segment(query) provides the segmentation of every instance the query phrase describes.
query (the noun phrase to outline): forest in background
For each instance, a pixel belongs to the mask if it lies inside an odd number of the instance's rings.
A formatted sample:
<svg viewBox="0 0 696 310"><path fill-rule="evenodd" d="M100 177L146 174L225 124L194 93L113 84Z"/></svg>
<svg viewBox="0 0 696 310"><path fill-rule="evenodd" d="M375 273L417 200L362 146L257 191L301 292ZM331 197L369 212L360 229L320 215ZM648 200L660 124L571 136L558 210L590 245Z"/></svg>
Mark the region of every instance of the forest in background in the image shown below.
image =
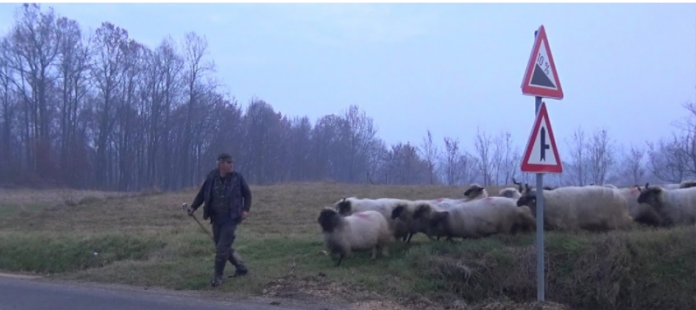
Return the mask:
<svg viewBox="0 0 696 310"><path fill-rule="evenodd" d="M312 122L308 117L293 117L276 110L261 98L252 98L244 107L216 77L216 67L205 36L190 32L178 41L168 35L158 46L149 47L130 37L127 30L105 20L93 33L85 33L78 22L37 4L25 4L17 9L13 26L0 36L0 187L64 187L118 191L135 191L148 189L175 190L199 185L221 151L233 154L236 169L242 172L252 185L299 181L326 181L380 184L468 184L476 182L485 186L510 184L512 177L533 183L532 175L520 173L521 150L526 141L513 141L509 132L489 133L478 130L469 146L460 136L435 139L428 130L420 140L387 144L379 137L377 124L356 104ZM695 105L687 102L684 106L686 117L675 124L672 136L640 145L623 145L602 128L587 131L578 127L570 139L557 142L570 150L562 174L546 176L545 184L578 185L610 183L621 185L643 184L647 182L678 182L696 175Z"/></svg>

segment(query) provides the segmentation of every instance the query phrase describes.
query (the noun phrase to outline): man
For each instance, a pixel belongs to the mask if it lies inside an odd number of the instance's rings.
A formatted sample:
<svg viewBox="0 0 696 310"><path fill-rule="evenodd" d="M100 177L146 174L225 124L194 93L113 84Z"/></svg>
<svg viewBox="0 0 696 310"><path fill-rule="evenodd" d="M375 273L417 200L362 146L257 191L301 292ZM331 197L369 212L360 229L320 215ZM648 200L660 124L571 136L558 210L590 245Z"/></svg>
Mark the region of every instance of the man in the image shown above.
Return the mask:
<svg viewBox="0 0 696 310"><path fill-rule="evenodd" d="M188 211L190 216L204 203L203 219L210 219L213 229L214 240L216 247L216 253L214 267L214 274L211 283L213 287L219 286L222 282L224 268L228 259L235 267L237 272L231 277L246 275L248 271L241 258L232 247L234 241L236 228L242 221L248 217L252 199L250 189L243 176L239 173L233 170L233 164L232 157L226 153L221 153L218 158L218 168L211 171L206 178Z"/></svg>

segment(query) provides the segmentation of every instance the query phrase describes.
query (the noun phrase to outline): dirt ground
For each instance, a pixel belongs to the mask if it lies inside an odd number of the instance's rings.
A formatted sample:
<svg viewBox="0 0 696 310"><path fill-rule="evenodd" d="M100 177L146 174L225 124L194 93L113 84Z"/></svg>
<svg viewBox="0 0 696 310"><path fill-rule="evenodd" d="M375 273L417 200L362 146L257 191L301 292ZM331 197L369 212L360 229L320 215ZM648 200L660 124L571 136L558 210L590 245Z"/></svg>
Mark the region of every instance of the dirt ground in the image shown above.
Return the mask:
<svg viewBox="0 0 696 310"><path fill-rule="evenodd" d="M509 301L492 301L474 305L468 305L462 300L454 300L448 305L441 305L422 297L416 297L406 298L397 302L386 297L370 291L357 285L350 285L328 281L324 274L320 273L315 276L302 277L286 276L270 282L263 291L263 297L287 299L303 302L310 302L319 300L332 304L346 304L356 310L434 310L438 309L457 310L573 310L569 307L553 302L539 302L517 303Z"/></svg>

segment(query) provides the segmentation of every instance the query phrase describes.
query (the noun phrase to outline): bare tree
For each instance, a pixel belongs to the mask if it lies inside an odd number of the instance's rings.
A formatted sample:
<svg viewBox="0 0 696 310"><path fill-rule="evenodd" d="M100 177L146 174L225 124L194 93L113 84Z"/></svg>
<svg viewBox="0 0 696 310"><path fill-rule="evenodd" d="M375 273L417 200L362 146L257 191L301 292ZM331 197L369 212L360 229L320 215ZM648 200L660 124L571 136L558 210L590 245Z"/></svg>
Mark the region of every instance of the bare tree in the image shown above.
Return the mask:
<svg viewBox="0 0 696 310"><path fill-rule="evenodd" d="M514 146L514 142L511 133L506 131L501 133L498 145L500 145L499 157L501 158L500 170L501 170L503 179L495 181L498 185L503 184L508 184L512 181L512 177L516 177L516 173L520 168L521 155L519 149Z"/></svg>
<svg viewBox="0 0 696 310"><path fill-rule="evenodd" d="M610 171L614 166L616 162L616 150L615 141L609 138L607 131L604 129L598 129L593 134L587 146L588 163L587 167L589 171L591 179L594 184L605 184Z"/></svg>
<svg viewBox="0 0 696 310"><path fill-rule="evenodd" d="M573 133L571 141L566 141L570 151L570 158L568 170L569 180L571 184L581 186L586 185L588 179L589 171L588 165L589 161L589 157L587 149L587 143L584 130L579 126Z"/></svg>
<svg viewBox="0 0 696 310"><path fill-rule="evenodd" d="M436 171L436 167L437 159L439 155L439 151L437 147L433 142L432 135L428 128L426 137L423 138L422 144L419 149L420 154L427 164L429 184L435 184L437 177Z"/></svg>
<svg viewBox="0 0 696 310"><path fill-rule="evenodd" d="M681 182L685 177L689 175L688 170L688 160L683 151L685 148L685 140L674 133L672 139L660 139L657 143L647 142L648 150L648 166L652 174L660 180L670 182Z"/></svg>
<svg viewBox="0 0 696 310"><path fill-rule="evenodd" d="M495 169L496 163L498 159L495 150L491 150L492 138L484 132L477 128L477 133L475 139L475 147L479 173L483 179L483 186L487 186L492 185L493 178L492 174Z"/></svg>
<svg viewBox="0 0 696 310"><path fill-rule="evenodd" d="M461 154L459 150L459 139L457 138L444 137L445 151L445 155L443 167L445 172L445 178L448 185L455 185L460 181L462 177L462 173L460 165Z"/></svg>
<svg viewBox="0 0 696 310"><path fill-rule="evenodd" d="M629 150L624 154L621 164L622 164L622 171L623 179L631 184L642 184L646 175L646 170L645 166L643 162L645 154L645 149L631 145Z"/></svg>

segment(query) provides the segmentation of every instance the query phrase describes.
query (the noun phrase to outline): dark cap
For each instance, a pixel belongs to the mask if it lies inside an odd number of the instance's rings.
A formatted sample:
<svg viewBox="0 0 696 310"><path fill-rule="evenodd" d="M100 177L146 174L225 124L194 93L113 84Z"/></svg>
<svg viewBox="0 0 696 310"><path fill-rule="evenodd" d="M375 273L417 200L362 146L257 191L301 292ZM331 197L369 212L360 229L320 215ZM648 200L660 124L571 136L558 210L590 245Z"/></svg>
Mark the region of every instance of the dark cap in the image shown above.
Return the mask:
<svg viewBox="0 0 696 310"><path fill-rule="evenodd" d="M218 156L217 160L220 161L228 160L232 161L232 158L230 154L226 153L222 153Z"/></svg>

